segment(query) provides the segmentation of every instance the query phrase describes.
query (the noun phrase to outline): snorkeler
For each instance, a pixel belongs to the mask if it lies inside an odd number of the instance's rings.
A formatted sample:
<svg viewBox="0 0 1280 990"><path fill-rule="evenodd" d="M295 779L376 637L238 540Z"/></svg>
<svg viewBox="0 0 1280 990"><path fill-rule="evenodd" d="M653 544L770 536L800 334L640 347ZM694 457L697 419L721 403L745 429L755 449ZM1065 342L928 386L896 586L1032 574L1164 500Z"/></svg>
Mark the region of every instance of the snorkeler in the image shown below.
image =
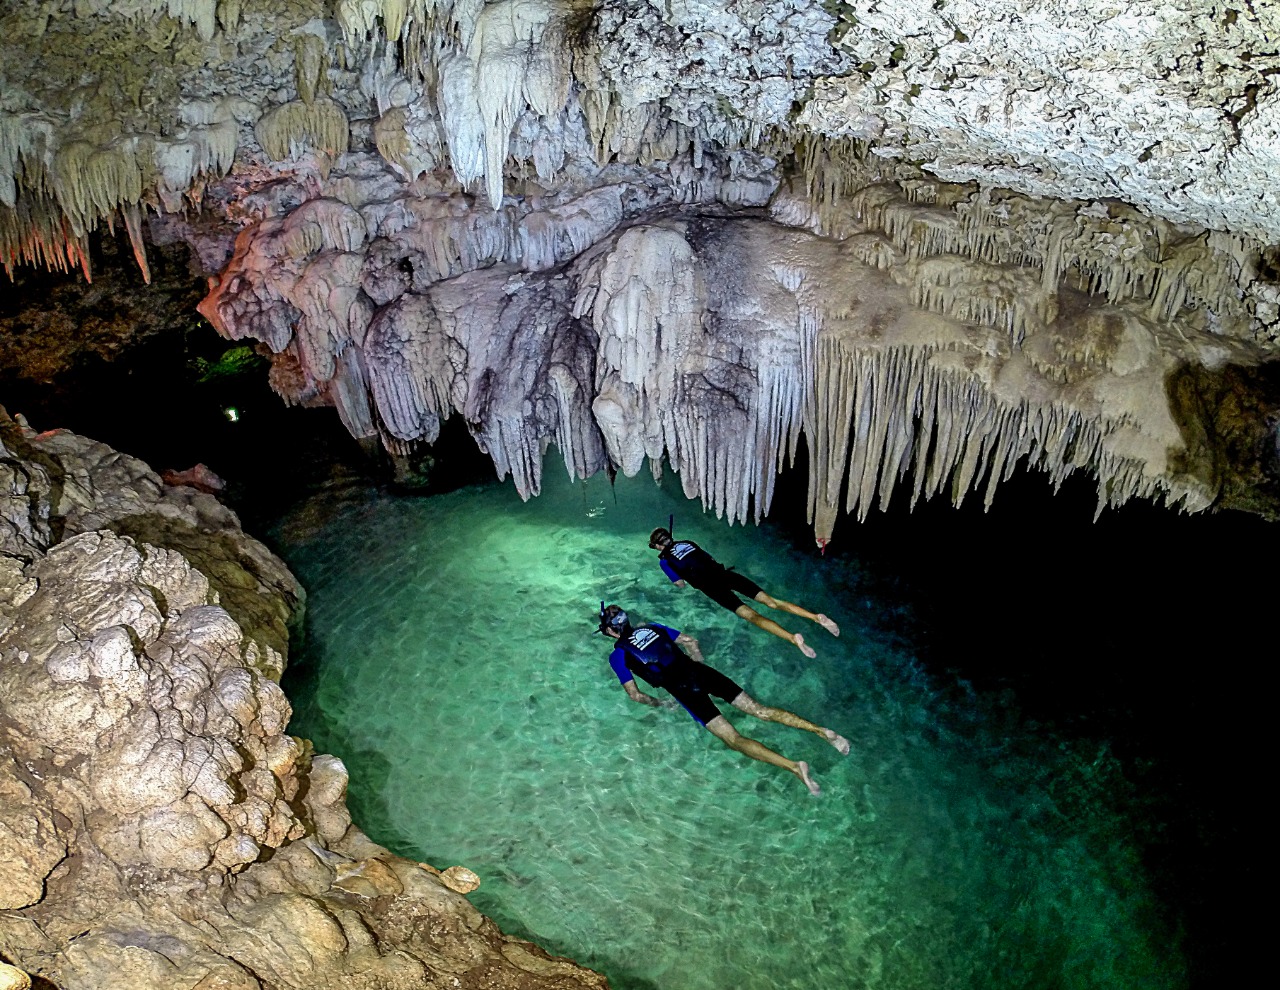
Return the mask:
<svg viewBox="0 0 1280 990"><path fill-rule="evenodd" d="M761 720L775 722L817 734L846 756L851 746L844 737L785 710L762 705L749 696L742 687L721 672L707 665L695 638L655 622L633 627L626 612L618 606L601 604L598 630L618 642L608 661L631 700L653 707L663 707L662 701L637 689L635 679L637 675L653 687L665 689L684 707L695 720L732 749L748 757L788 770L800 779L812 794L818 795L821 789L811 775L807 762L795 762L738 733L718 709L712 696L726 700L734 707Z"/></svg>
<svg viewBox="0 0 1280 990"><path fill-rule="evenodd" d="M714 601L750 623L797 646L806 657L813 658L817 653L805 643L802 635L789 632L772 620L764 617L736 597L742 595L771 609L780 610L816 622L834 636L840 635L839 626L825 614L813 613L793 603L772 597L747 577L723 566L697 544L687 540L675 541L668 529L658 528L650 534L649 547L660 551L660 566L669 579L678 587L692 585Z"/></svg>

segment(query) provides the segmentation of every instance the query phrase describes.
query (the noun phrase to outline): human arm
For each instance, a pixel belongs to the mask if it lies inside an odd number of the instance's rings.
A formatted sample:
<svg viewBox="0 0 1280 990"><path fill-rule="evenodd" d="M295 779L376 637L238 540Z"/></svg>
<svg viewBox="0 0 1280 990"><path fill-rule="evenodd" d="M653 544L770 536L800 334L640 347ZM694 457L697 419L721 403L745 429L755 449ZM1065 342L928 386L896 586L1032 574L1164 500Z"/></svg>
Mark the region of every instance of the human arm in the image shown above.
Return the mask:
<svg viewBox="0 0 1280 990"><path fill-rule="evenodd" d="M633 678L622 685L631 700L652 707L663 707L663 702L659 699L644 693L639 690Z"/></svg>
<svg viewBox="0 0 1280 990"><path fill-rule="evenodd" d="M675 586L682 588L686 586L686 582L682 579L678 575L666 560L660 559L659 563L664 573Z"/></svg>
<svg viewBox="0 0 1280 990"><path fill-rule="evenodd" d="M697 640L691 636L683 633L678 633L675 639L676 645L686 652L693 661L700 663L705 663L705 659L701 651Z"/></svg>
<svg viewBox="0 0 1280 990"><path fill-rule="evenodd" d="M609 659L610 665L630 699L639 703L654 707L662 707L662 702L658 699L643 693L637 687L634 676L626 664L626 652L620 648L615 648L612 652Z"/></svg>

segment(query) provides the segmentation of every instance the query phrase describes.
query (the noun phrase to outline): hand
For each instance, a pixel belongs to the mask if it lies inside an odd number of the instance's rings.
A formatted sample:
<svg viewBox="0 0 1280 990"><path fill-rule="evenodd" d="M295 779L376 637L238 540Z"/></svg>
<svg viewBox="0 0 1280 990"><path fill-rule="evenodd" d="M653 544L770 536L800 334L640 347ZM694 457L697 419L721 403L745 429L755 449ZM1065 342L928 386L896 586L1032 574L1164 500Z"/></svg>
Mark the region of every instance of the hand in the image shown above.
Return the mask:
<svg viewBox="0 0 1280 990"><path fill-rule="evenodd" d="M683 588L687 586L686 580L679 579L674 582L675 586L679 588Z"/></svg>

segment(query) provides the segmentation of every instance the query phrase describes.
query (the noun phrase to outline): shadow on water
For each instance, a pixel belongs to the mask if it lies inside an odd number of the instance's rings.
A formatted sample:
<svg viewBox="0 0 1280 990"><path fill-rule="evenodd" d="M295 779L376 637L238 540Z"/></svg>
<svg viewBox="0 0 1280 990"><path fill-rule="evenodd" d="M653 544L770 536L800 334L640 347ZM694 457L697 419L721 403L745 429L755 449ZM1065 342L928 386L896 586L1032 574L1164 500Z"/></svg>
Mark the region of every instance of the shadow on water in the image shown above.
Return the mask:
<svg viewBox="0 0 1280 990"><path fill-rule="evenodd" d="M407 858L422 860L425 856L417 847L414 836L400 827L387 801L387 795L394 782L392 763L382 751L353 740L338 719L331 717L317 704L308 704L295 709L289 731L298 732L296 727L306 726L305 737L312 743L315 752L339 755L355 785L348 794L348 807L355 822L378 843ZM288 698L314 698L313 687L316 671L315 665L307 664L289 668L280 683Z"/></svg>

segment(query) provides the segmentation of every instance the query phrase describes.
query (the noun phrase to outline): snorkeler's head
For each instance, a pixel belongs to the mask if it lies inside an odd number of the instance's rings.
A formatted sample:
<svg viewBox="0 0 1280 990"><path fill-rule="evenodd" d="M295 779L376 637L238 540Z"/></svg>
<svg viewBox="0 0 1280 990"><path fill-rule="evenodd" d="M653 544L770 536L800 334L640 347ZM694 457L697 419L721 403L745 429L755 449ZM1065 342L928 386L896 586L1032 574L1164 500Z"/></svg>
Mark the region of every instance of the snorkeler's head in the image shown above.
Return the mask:
<svg viewBox="0 0 1280 990"><path fill-rule="evenodd" d="M649 538L649 548L663 550L673 542L671 534L667 529L660 527L653 530Z"/></svg>
<svg viewBox="0 0 1280 990"><path fill-rule="evenodd" d="M621 637L629 626L629 616L619 605L605 605L602 601L599 616L599 632L606 634L614 634Z"/></svg>

